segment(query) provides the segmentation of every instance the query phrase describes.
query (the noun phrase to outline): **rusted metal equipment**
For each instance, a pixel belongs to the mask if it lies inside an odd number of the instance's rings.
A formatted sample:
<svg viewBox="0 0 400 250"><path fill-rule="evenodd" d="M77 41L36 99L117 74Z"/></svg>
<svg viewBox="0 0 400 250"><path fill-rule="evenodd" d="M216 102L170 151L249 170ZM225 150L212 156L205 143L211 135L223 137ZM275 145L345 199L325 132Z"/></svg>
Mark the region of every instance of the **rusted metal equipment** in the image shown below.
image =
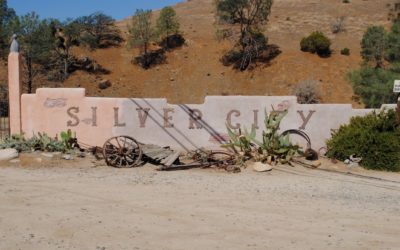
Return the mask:
<svg viewBox="0 0 400 250"><path fill-rule="evenodd" d="M167 147L162 147L155 145L141 143L129 136L117 136L109 139L105 142L103 148L96 147L92 149L92 151L98 159L104 158L108 166L119 168L131 168L141 166L148 162L157 165L161 166L159 170L164 170L168 171L173 170L178 170L194 168L201 168L215 166L226 169L230 166L234 165L234 156L228 152L220 151L210 151L200 150L193 152L191 157L192 162L185 164L181 163L180 158L180 152L175 151ZM103 152L100 157L99 152Z"/></svg>
<svg viewBox="0 0 400 250"><path fill-rule="evenodd" d="M307 147L305 151L304 152L304 156L306 159L311 161L318 160L318 152L315 151L311 146L311 140L310 138L304 131L295 129L289 129L291 130L287 130L282 133L283 137L285 135L292 134L296 134L304 138L307 142Z"/></svg>

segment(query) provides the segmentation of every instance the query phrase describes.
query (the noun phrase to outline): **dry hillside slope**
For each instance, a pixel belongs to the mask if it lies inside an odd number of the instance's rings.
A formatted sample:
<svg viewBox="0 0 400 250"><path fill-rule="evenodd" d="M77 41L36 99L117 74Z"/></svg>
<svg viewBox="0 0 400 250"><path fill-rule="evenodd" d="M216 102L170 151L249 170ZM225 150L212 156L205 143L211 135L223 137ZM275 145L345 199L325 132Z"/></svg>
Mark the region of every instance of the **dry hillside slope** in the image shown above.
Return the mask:
<svg viewBox="0 0 400 250"><path fill-rule="evenodd" d="M181 23L181 28L187 41L187 46L167 54L169 63L145 70L131 64L131 59L138 52L124 47L99 50L92 52L81 49L75 51L76 55L89 55L113 73L105 76L95 76L80 72L76 73L63 84L68 87L85 87L90 96L145 97L166 97L170 103L202 103L206 95L286 95L291 93L293 86L300 81L308 79L320 80L323 91L323 103L352 103L359 106L354 100L352 89L346 78L347 72L358 67L361 60L359 55L361 38L364 31L369 25L384 25L388 28L390 23L387 19L388 8L387 4L394 0L352 0L348 5L339 0L275 0L271 16L266 31L270 43L280 46L282 53L267 66L260 67L250 72L237 72L219 62L221 55L232 46L227 42L220 43L215 38L215 24L213 0L193 0L174 5ZM334 52L330 58L321 58L316 55L301 52L298 45L301 38L316 30L321 30L332 39ZM331 25L339 16L344 16L346 31L335 35L331 31ZM113 86L106 90L99 90L97 84L102 78L111 80ZM340 55L340 48L349 47L351 51L351 56ZM128 19L117 23L125 33Z"/></svg>

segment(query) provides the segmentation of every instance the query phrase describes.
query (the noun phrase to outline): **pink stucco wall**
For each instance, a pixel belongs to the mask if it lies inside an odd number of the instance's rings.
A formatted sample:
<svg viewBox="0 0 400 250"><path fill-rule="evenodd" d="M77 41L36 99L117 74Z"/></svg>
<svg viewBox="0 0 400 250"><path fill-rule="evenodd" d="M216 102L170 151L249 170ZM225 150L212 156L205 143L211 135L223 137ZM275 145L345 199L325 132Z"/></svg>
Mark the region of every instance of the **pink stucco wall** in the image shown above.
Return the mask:
<svg viewBox="0 0 400 250"><path fill-rule="evenodd" d="M85 97L85 89L52 89L46 88L37 90L36 94L22 95L22 130L28 136L38 132L45 132L52 136L68 129L75 131L80 142L95 146L101 146L108 138L118 135L129 135L144 143L149 143L167 146L182 150L189 150L202 147L219 148L221 142L227 141L226 124L250 128L253 124L259 127L257 131L260 137L263 127L264 111L288 109L289 113L284 119L281 126L281 130L302 128L312 138L313 148L318 149L324 146L326 140L330 137L332 129L337 129L342 124L347 123L352 116L363 115L373 110L360 110L352 109L351 105L341 104L299 105L294 96L267 97L263 96L222 96L216 96L206 97L204 104L198 105L174 105L168 104L166 99L107 98L93 97ZM292 138L301 144L305 145L301 138Z"/></svg>
<svg viewBox="0 0 400 250"><path fill-rule="evenodd" d="M20 98L21 94L20 73L20 58L19 53L15 52L10 52L8 59L8 77L9 85L8 83L9 91L9 110L10 132L12 134L21 134L21 104Z"/></svg>

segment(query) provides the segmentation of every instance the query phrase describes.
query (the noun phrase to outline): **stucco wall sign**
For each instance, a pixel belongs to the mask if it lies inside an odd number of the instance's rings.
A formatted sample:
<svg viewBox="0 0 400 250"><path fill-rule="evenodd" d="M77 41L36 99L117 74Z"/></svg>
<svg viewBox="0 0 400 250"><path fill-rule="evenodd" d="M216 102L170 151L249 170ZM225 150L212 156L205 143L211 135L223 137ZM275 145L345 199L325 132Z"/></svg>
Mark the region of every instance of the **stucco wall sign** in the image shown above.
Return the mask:
<svg viewBox="0 0 400 250"><path fill-rule="evenodd" d="M347 123L352 116L365 114L373 110L355 110L348 104L303 105L297 104L295 97L289 96L275 97L249 96L217 97L206 97L204 104L188 105L172 105L167 103L166 99L142 99L85 97L85 89L38 89L36 94L22 95L22 131L28 135L38 132L45 132L53 136L64 130L70 129L76 132L79 140L87 144L100 146L110 137L118 135L130 135L142 142L174 147L178 149L187 150L203 147L219 148L220 143L227 142L226 125L234 129L253 126L257 129L259 137L263 128L264 112L279 112L287 109L289 112L282 122L281 130L292 129L301 129L310 135L314 148L322 147L330 136L332 129L337 129L342 124ZM302 144L301 138L292 138Z"/></svg>

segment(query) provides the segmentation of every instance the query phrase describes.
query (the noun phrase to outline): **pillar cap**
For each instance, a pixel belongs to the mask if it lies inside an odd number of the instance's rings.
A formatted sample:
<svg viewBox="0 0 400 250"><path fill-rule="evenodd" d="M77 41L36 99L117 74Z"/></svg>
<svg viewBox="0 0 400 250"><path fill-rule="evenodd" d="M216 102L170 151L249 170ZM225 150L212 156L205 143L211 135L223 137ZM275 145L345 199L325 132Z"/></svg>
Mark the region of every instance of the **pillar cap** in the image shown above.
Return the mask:
<svg viewBox="0 0 400 250"><path fill-rule="evenodd" d="M17 52L18 54L19 50L19 44L17 40L17 36L15 33L12 37L12 40L10 48L10 52Z"/></svg>

